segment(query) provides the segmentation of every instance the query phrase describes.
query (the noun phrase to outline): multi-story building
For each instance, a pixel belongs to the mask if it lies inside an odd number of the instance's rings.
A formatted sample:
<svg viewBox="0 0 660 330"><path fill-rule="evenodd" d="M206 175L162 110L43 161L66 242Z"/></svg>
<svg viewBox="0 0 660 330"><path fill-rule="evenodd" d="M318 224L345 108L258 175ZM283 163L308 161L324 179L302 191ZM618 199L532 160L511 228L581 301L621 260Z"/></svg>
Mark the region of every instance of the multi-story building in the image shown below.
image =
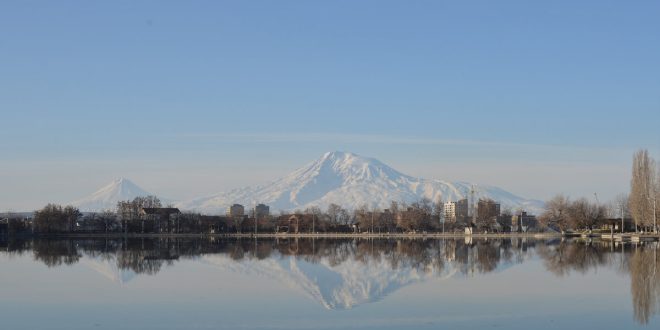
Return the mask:
<svg viewBox="0 0 660 330"><path fill-rule="evenodd" d="M445 222L447 222L452 223L456 221L456 203L454 202L449 201L445 203L443 209Z"/></svg>
<svg viewBox="0 0 660 330"><path fill-rule="evenodd" d="M477 218L481 219L492 220L496 219L500 214L500 204L496 202L491 199L479 199L477 207Z"/></svg>
<svg viewBox="0 0 660 330"><path fill-rule="evenodd" d="M233 204L228 208L226 213L228 217L240 217L244 216L245 212L244 208L242 205L238 204Z"/></svg>
<svg viewBox="0 0 660 330"><path fill-rule="evenodd" d="M517 215L513 215L511 221L511 232L526 232L533 228L536 228L538 224L536 217L534 215L530 215L526 212L522 212Z"/></svg>
<svg viewBox="0 0 660 330"><path fill-rule="evenodd" d="M469 220L469 208L468 199L466 198L467 199L462 199L456 202L455 205L455 213L456 221L461 222L468 222Z"/></svg>
<svg viewBox="0 0 660 330"><path fill-rule="evenodd" d="M269 216L269 206L268 206L264 204L257 204L255 208L255 216L258 218L264 218Z"/></svg>

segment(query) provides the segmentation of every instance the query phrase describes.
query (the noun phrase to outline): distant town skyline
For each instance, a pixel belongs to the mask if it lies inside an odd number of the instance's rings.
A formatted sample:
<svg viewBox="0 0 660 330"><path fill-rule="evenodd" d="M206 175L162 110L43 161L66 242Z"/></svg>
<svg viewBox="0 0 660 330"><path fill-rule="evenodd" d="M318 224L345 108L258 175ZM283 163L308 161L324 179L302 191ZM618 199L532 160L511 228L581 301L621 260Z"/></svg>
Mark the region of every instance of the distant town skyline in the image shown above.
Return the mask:
<svg viewBox="0 0 660 330"><path fill-rule="evenodd" d="M660 27L658 2L627 3L604 1L529 3L524 1L472 2L344 1L322 2L296 1L258 2L233 1L189 3L146 1L135 3L69 1L65 2L5 2L0 5L0 114L0 210L32 210L49 202L66 203L85 196L118 177L128 177L150 192L174 199L184 199L272 181L331 151L340 150L376 158L404 173L417 177L497 185L526 198L547 199L555 193L609 199L629 189L632 153L646 147L656 159L660 158L660 78Z"/></svg>

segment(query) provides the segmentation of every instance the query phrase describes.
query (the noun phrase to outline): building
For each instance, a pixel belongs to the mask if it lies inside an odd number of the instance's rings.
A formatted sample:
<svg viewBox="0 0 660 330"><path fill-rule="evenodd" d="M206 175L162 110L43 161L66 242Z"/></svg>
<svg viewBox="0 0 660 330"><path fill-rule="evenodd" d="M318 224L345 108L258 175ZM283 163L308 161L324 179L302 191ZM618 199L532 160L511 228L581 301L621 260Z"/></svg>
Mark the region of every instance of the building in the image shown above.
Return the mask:
<svg viewBox="0 0 660 330"><path fill-rule="evenodd" d="M445 203L444 204L443 209L445 222L453 223L456 222L456 203L454 202L449 201Z"/></svg>
<svg viewBox="0 0 660 330"><path fill-rule="evenodd" d="M454 203L450 201L444 204L444 213L445 221L453 223L457 222L466 222L469 218L468 212L469 208L467 199L462 199Z"/></svg>
<svg viewBox="0 0 660 330"><path fill-rule="evenodd" d="M226 213L228 217L243 217L245 213L245 210L243 206L239 204L233 204L228 208Z"/></svg>
<svg viewBox="0 0 660 330"><path fill-rule="evenodd" d="M515 215L512 216L511 225L511 232L527 232L534 228L538 228L538 222L535 216L527 214L527 212L521 212L521 214Z"/></svg>
<svg viewBox="0 0 660 330"><path fill-rule="evenodd" d="M180 210L177 208L141 208L139 212L140 217L145 220L169 220L172 214L180 214Z"/></svg>
<svg viewBox="0 0 660 330"><path fill-rule="evenodd" d="M469 208L468 199L461 199L455 203L455 217L456 221L465 223L469 222Z"/></svg>
<svg viewBox="0 0 660 330"><path fill-rule="evenodd" d="M141 208L139 212L140 224L140 232L171 232L173 229L170 220L174 220L181 213L178 208L163 208L160 207L156 208Z"/></svg>
<svg viewBox="0 0 660 330"><path fill-rule="evenodd" d="M613 231L614 233L627 232L633 232L636 230L635 221L629 217L622 220L621 218L607 218L602 220L602 224L601 228L607 230ZM623 230L621 229L623 225Z"/></svg>
<svg viewBox="0 0 660 330"><path fill-rule="evenodd" d="M264 218L269 216L269 206L268 206L264 204L257 204L255 208L255 217L260 218Z"/></svg>
<svg viewBox="0 0 660 330"><path fill-rule="evenodd" d="M490 199L479 199L477 207L477 218L486 220L495 219L500 215L500 204Z"/></svg>

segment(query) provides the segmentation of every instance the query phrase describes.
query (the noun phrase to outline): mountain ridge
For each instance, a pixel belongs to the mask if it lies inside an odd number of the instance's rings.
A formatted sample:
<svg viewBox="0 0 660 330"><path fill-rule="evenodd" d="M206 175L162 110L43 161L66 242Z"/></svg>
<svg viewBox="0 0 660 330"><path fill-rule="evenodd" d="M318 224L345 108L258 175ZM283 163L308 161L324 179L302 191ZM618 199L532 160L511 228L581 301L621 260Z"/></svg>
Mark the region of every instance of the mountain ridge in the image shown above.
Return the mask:
<svg viewBox="0 0 660 330"><path fill-rule="evenodd" d="M484 185L477 185L462 181L452 182L435 179L418 178L399 172L377 159L363 156L348 152L335 151L327 152L317 159L283 177L263 185L239 188L228 191L176 202L175 206L185 211L192 211L208 214L223 214L228 206L237 203L249 207L258 203L268 204L272 211L293 211L315 206L325 209L329 204L337 204L348 209L354 209L365 205L370 208L386 209L390 206L391 201L404 202L411 202L426 198L430 200L457 201L469 195L471 190L475 188L475 198L490 198L509 208L520 208L537 213L541 211L543 202L518 196L499 187ZM139 196L155 195L141 188L126 178L118 178L87 197L74 201L72 205L77 206L81 211L96 212L115 208L118 201L131 200ZM164 204L171 202L160 197Z"/></svg>

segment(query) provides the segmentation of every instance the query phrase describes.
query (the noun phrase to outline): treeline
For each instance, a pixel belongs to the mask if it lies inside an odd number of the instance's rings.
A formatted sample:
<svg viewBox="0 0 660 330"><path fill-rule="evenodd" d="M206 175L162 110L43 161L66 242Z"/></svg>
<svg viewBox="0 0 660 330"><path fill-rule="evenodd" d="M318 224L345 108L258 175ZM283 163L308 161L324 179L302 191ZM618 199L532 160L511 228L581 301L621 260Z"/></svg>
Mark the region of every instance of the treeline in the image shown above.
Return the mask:
<svg viewBox="0 0 660 330"><path fill-rule="evenodd" d="M467 225L483 232L511 232L513 217L512 212L506 209L501 212L490 207L481 207L481 205L495 205L495 200L479 199L479 207L475 206L476 215L444 219L444 205L441 201L435 202L425 198L412 203L400 202L391 202L387 209L371 208L366 205L350 210L336 204L331 204L325 209L314 207L276 214L255 214L251 211L246 215L231 216L207 215L191 212L182 212L172 207L163 207L162 202L155 196L146 196L118 202L115 210L93 213L83 213L75 207L49 204L35 213L33 218L23 221L21 226L15 225L11 226L14 231L28 232L39 235L73 233L176 234L289 233L299 234L306 233L377 233L462 232Z"/></svg>
<svg viewBox="0 0 660 330"><path fill-rule="evenodd" d="M130 201L119 201L115 211L82 214L76 207L49 204L35 213L33 218L22 222L22 230L36 234L97 233L194 234L199 233L208 234L255 233L255 226L257 233L321 233L329 232L344 233L371 232L389 233L412 232L463 231L464 222L442 223L442 203L432 203L428 198L412 203L392 202L387 210L370 208L365 205L354 210L349 210L337 204L331 204L325 210L315 207L294 211L290 213L281 212L277 215L252 214L236 216L213 216L190 212L179 213L178 209L163 207L161 201L155 196L137 197ZM142 210L154 208L156 213L146 213Z"/></svg>
<svg viewBox="0 0 660 330"><path fill-rule="evenodd" d="M573 200L564 195L557 195L545 202L545 211L539 216L539 220L542 225L562 231L577 230L592 230L598 228L614 230L615 228L618 232L631 231L657 232L657 218L660 212L657 206L657 202L660 197L660 167L649 155L647 150L640 150L633 155L632 175L629 194L621 194L609 203L600 203L595 195L593 202L585 197Z"/></svg>

